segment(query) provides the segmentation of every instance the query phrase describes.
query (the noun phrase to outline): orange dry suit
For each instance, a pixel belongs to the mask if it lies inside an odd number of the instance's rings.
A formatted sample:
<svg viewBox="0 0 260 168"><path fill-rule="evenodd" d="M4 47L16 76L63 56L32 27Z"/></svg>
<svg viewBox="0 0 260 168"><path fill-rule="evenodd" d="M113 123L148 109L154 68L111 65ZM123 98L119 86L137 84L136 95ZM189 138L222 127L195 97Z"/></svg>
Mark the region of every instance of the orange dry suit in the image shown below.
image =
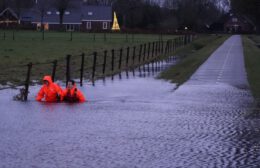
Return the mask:
<svg viewBox="0 0 260 168"><path fill-rule="evenodd" d="M44 98L46 102L57 102L62 100L63 99L62 94L62 88L61 90L60 86L53 82L51 76L46 76L42 79L45 81L45 80L48 81L49 84L48 85L44 84L40 90L36 98L37 101L41 101Z"/></svg>
<svg viewBox="0 0 260 168"><path fill-rule="evenodd" d="M66 88L63 92L64 100L66 102L74 103L75 102L79 102L81 103L86 101L85 97L84 96L81 91L77 89L76 84L75 85L74 83L73 88L69 89L70 88Z"/></svg>

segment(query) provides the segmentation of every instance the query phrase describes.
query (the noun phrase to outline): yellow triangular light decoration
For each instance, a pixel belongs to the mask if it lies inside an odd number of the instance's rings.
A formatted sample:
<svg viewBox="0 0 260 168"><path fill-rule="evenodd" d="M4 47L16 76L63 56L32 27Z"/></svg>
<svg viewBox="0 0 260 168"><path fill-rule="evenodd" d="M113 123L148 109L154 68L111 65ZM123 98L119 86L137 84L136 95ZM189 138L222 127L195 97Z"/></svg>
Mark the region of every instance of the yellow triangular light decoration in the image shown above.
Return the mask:
<svg viewBox="0 0 260 168"><path fill-rule="evenodd" d="M114 13L114 17L112 29L114 31L120 31L120 29L117 18L115 11Z"/></svg>

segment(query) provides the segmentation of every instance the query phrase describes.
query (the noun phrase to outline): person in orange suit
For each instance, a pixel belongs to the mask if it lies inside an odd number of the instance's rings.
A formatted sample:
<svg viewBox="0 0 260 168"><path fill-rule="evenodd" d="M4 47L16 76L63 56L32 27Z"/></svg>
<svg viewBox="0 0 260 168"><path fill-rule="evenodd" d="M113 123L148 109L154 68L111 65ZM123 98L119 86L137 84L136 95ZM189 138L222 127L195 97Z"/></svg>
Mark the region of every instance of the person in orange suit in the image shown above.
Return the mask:
<svg viewBox="0 0 260 168"><path fill-rule="evenodd" d="M67 88L63 91L64 101L67 102L72 103L79 102L81 103L86 101L86 100L82 92L78 89L77 88L74 80L69 80L68 83Z"/></svg>
<svg viewBox="0 0 260 168"><path fill-rule="evenodd" d="M37 101L55 102L57 102L62 101L63 97L63 93L61 88L60 87L60 86L53 82L51 76L44 76L43 81L43 85L38 94L36 98Z"/></svg>

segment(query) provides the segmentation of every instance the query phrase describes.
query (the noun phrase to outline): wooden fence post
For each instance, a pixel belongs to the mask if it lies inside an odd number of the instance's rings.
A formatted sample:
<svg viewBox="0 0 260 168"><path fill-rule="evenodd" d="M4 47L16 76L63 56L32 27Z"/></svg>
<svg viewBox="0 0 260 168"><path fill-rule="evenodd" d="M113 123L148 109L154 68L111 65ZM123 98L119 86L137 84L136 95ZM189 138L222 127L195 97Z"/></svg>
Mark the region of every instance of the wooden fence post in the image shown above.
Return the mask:
<svg viewBox="0 0 260 168"><path fill-rule="evenodd" d="M154 56L154 52L155 46L155 42L153 42L152 49L152 59Z"/></svg>
<svg viewBox="0 0 260 168"><path fill-rule="evenodd" d="M103 76L105 73L106 68L107 56L107 50L104 51L104 56L103 69Z"/></svg>
<svg viewBox="0 0 260 168"><path fill-rule="evenodd" d="M70 65L71 55L67 55L66 62L67 60L66 69L66 87L68 84L69 79L70 81Z"/></svg>
<svg viewBox="0 0 260 168"><path fill-rule="evenodd" d="M86 54L82 53L81 58L81 63L80 76L80 86L83 86L83 81L84 69L85 55Z"/></svg>
<svg viewBox="0 0 260 168"><path fill-rule="evenodd" d="M126 66L128 69L129 57L129 51L130 51L129 47L127 47L127 51L126 60Z"/></svg>
<svg viewBox="0 0 260 168"><path fill-rule="evenodd" d="M58 61L56 60L54 60L53 63L52 77L52 81L56 80L55 79L56 70L57 64Z"/></svg>
<svg viewBox="0 0 260 168"><path fill-rule="evenodd" d="M157 57L158 53L158 41L156 42L155 51L155 57Z"/></svg>
<svg viewBox="0 0 260 168"><path fill-rule="evenodd" d="M141 43L139 51L139 59L138 60L140 65L141 60L142 50L143 45Z"/></svg>
<svg viewBox="0 0 260 168"><path fill-rule="evenodd" d="M121 69L122 59L123 49L121 47L120 51L119 64L118 69L122 70Z"/></svg>
<svg viewBox="0 0 260 168"><path fill-rule="evenodd" d="M134 45L133 50L133 54L132 61L132 65L136 64L135 63L135 55L136 47Z"/></svg>
<svg viewBox="0 0 260 168"><path fill-rule="evenodd" d="M112 63L111 68L113 74L114 71L114 51L116 50L112 49L111 51L112 57L111 65Z"/></svg>
<svg viewBox="0 0 260 168"><path fill-rule="evenodd" d="M147 58L149 61L150 53L151 43L149 41L148 46L148 51Z"/></svg>
<svg viewBox="0 0 260 168"><path fill-rule="evenodd" d="M93 55L93 61L92 74L92 82L94 82L95 75L96 67L97 56L97 52L94 52Z"/></svg>
<svg viewBox="0 0 260 168"><path fill-rule="evenodd" d="M29 89L30 80L32 65L32 63L30 63L26 66L28 66L27 75L25 83L25 90L24 101L27 101L28 97Z"/></svg>
<svg viewBox="0 0 260 168"><path fill-rule="evenodd" d="M146 54L146 44L144 44L143 59L143 62L145 62Z"/></svg>

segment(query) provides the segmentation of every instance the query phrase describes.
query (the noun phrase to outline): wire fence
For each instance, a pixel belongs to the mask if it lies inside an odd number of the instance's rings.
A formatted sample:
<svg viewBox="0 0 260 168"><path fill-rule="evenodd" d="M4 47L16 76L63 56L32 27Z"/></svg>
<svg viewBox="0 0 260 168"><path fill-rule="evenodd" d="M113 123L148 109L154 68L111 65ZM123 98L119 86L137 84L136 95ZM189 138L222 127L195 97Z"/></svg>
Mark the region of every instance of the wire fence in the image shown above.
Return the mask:
<svg viewBox="0 0 260 168"><path fill-rule="evenodd" d="M157 40L162 40L163 38L167 39L171 39L174 35L167 34L167 35L162 34L158 34L156 37L154 34L138 34L125 32L123 33L118 33L106 32L100 33L88 32L72 32L74 31L66 32L44 31L33 31L15 30L17 29L10 30L0 29L0 40L5 41L11 40L16 41L22 40L25 41L71 41L92 42L114 42L118 41L129 42L152 41Z"/></svg>
<svg viewBox="0 0 260 168"><path fill-rule="evenodd" d="M29 86L39 83L44 75L49 74L52 76L53 81L58 80L62 80L67 84L68 80L73 79L79 79L80 86L82 86L85 80L89 80L93 82L98 79L103 78L106 76L111 76L121 72L125 70L129 70L134 69L148 63L152 62L156 62L162 59L167 57L179 48L193 41L194 35L185 35L173 39L163 40L154 41L134 46L123 47L123 48L100 51L95 51L91 53L83 53L76 55L66 55L66 58L46 62L42 62L34 63L31 62L26 65L21 65L5 69L5 73L0 74L1 79L4 80L4 78L6 71L10 71L9 74L13 74L13 78L9 75L7 79L13 79L13 80L14 84L2 88L8 88L18 86L24 86L23 96L22 100L26 102L29 91Z"/></svg>

